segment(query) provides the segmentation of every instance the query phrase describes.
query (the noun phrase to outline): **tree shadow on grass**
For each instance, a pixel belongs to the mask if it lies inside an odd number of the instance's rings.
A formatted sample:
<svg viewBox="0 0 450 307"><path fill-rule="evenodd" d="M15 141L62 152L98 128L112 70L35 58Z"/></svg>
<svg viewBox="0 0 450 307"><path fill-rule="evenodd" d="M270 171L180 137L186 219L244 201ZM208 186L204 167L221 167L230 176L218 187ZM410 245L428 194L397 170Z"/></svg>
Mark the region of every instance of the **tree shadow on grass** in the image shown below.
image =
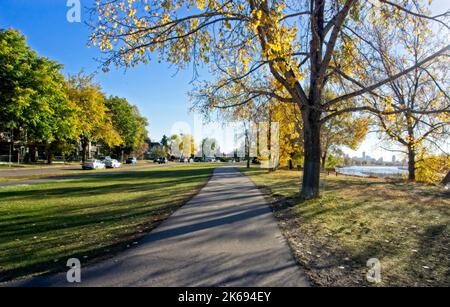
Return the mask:
<svg viewBox="0 0 450 307"><path fill-rule="evenodd" d="M422 236L420 237L418 250L411 260L411 262L419 260L421 264L411 268L415 276L420 277L428 285L449 287L450 283L450 253L449 249L450 245L450 224L439 224L437 225L431 225L426 228ZM424 266L428 266L430 269L424 269ZM438 271L441 275L435 276Z"/></svg>
<svg viewBox="0 0 450 307"><path fill-rule="evenodd" d="M41 189L38 184L36 189L16 190L0 190L0 200L7 200L8 197L12 197L16 200L23 200L37 197L68 196L72 195L77 196L87 196L113 192L140 191L147 191L170 185L176 185L195 182L202 178L210 177L211 169L198 169L196 170L181 170L169 172L167 171L151 171L109 175L100 175L93 178L88 178L72 181L71 184L92 184L92 186L55 188L51 188ZM129 179L130 183L113 184L117 181L124 181ZM56 181L55 184L67 183L69 182L60 182ZM134 181L141 181L140 183L132 182ZM113 183L108 184L108 180ZM145 180L149 180L147 183Z"/></svg>
<svg viewBox="0 0 450 307"><path fill-rule="evenodd" d="M50 270L61 269L61 265L52 261L63 256L68 256L77 251L84 250L79 256L98 257L104 254L111 254L116 248L120 250L126 245L147 233L184 203L211 175L212 169L198 169L169 171L152 171L143 173L123 174L116 176L102 176L87 179L92 185L74 188L64 188L3 191L0 196L4 202L10 198L15 201L30 201L41 197L56 199L60 197L69 199L93 195L105 195L106 201L94 202L87 204L68 203L68 207L54 206L49 207L41 206L24 211L20 209L20 215L3 215L0 219L0 227L2 231L0 237L0 244L13 243L14 249L10 250L3 249L1 262L4 266L13 267L27 259L37 259L31 264L25 264L20 267L8 270L2 269L0 275L0 281L6 280L35 272L43 272ZM115 236L111 238L100 238L93 240L88 239L85 246L64 252L57 248L65 244L61 238L66 238L70 240L79 240L86 235L86 228L92 236L97 236L96 232L102 233L109 227L115 232ZM109 194L124 193L157 191L156 192L129 198L120 202L108 196ZM119 180L123 181L139 179L139 183L114 184L103 186L105 179ZM56 253L45 256L45 260L39 261L42 253L46 254L54 249ZM44 236L56 237L58 238L43 240ZM123 230L123 225L128 225L129 231ZM192 188L180 188L182 184ZM147 183L146 179L157 179ZM122 230L115 231L116 226ZM21 243L14 244L15 240ZM27 196L21 197L25 192ZM30 239L34 237L38 240Z"/></svg>

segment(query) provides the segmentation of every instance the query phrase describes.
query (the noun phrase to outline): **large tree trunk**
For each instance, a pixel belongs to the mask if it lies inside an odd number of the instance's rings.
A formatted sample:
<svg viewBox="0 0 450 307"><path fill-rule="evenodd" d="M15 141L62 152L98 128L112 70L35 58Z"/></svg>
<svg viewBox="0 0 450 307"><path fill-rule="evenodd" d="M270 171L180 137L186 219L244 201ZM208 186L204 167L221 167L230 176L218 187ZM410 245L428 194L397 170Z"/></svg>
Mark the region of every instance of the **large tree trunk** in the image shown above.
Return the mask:
<svg viewBox="0 0 450 307"><path fill-rule="evenodd" d="M416 169L415 161L416 155L415 151L410 145L408 148L408 179L411 181L415 181L416 179L415 169Z"/></svg>
<svg viewBox="0 0 450 307"><path fill-rule="evenodd" d="M304 153L305 151L304 170L301 195L304 199L310 199L318 197L320 192L320 181L321 159L320 130L320 118L318 112L304 112L309 114L304 114Z"/></svg>
<svg viewBox="0 0 450 307"><path fill-rule="evenodd" d="M304 132L304 151L305 155L304 170L302 186L301 197L305 199L310 199L318 197L320 192L321 149L321 140L320 136L321 130L321 113L320 109L323 87L323 73L321 72L322 64L322 48L325 37L324 24L324 14L325 0L314 0L313 4L316 11L311 19L311 25L316 31L311 40L310 51L311 62L310 75L310 87L308 100L303 107L301 104ZM301 97L301 94L297 96Z"/></svg>

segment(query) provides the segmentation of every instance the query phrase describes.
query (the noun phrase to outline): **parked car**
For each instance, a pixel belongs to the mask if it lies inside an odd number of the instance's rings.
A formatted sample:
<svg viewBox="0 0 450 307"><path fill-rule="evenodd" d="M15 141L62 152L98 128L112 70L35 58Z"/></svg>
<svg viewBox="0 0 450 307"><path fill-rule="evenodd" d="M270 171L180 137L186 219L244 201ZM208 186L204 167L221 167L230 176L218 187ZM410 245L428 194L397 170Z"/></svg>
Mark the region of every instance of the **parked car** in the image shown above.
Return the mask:
<svg viewBox="0 0 450 307"><path fill-rule="evenodd" d="M109 156L104 157L100 158L101 161L108 161L113 159Z"/></svg>
<svg viewBox="0 0 450 307"><path fill-rule="evenodd" d="M203 162L204 161L202 157L195 157L194 160L194 162Z"/></svg>
<svg viewBox="0 0 450 307"><path fill-rule="evenodd" d="M82 164L82 169L87 170L104 169L106 168L105 163L104 163L100 160L95 159L91 159L86 161Z"/></svg>
<svg viewBox="0 0 450 307"><path fill-rule="evenodd" d="M155 163L161 164L165 164L168 163L168 159L165 157L159 157L155 159L154 162Z"/></svg>
<svg viewBox="0 0 450 307"><path fill-rule="evenodd" d="M216 159L212 157L206 157L205 160L205 162L216 162Z"/></svg>
<svg viewBox="0 0 450 307"><path fill-rule="evenodd" d="M126 161L126 164L136 165L137 163L137 159L133 157L132 158L128 158Z"/></svg>
<svg viewBox="0 0 450 307"><path fill-rule="evenodd" d="M122 165L118 160L114 159L108 159L110 160L105 160L105 164L106 168L120 168Z"/></svg>

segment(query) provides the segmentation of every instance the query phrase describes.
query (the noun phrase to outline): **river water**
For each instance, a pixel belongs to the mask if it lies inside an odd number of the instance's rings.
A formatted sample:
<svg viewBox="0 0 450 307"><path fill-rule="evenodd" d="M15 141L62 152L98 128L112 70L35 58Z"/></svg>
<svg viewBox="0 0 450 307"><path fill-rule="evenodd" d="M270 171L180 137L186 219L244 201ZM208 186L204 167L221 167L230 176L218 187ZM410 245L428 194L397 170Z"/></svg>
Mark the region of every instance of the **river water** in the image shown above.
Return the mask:
<svg viewBox="0 0 450 307"><path fill-rule="evenodd" d="M376 177L404 177L408 175L408 171L394 166L344 166L346 167L336 168L336 171L341 174L351 175L365 177L371 176Z"/></svg>

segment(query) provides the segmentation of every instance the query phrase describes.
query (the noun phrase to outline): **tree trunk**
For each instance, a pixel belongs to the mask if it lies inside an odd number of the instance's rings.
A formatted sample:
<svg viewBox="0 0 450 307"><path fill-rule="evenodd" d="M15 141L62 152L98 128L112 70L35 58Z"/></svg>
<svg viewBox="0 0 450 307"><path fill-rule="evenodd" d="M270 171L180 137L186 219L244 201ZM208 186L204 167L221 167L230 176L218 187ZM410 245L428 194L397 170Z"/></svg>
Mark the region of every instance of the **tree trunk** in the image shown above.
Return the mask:
<svg viewBox="0 0 450 307"><path fill-rule="evenodd" d="M47 164L50 164L48 165L52 164L53 160L53 154L50 150L47 154Z"/></svg>
<svg viewBox="0 0 450 307"><path fill-rule="evenodd" d="M318 112L304 112L310 114L305 114L304 119L304 153L305 151L304 170L301 195L304 199L310 199L318 197L320 192L320 181L321 159L320 132L320 124Z"/></svg>
<svg viewBox="0 0 450 307"><path fill-rule="evenodd" d="M85 163L87 159L87 153L88 143L89 143L86 137L82 137L81 141L82 151L82 163Z"/></svg>
<svg viewBox="0 0 450 307"><path fill-rule="evenodd" d="M30 160L32 163L36 163L37 161L36 154L37 156L38 149L36 145L32 145L30 148Z"/></svg>
<svg viewBox="0 0 450 307"><path fill-rule="evenodd" d="M46 146L45 150L46 152L46 156L47 164L52 164L53 160L53 154L54 144L52 143L47 143Z"/></svg>
<svg viewBox="0 0 450 307"><path fill-rule="evenodd" d="M256 128L257 132L256 130L256 154L258 159L259 159L261 155L260 154L260 132L259 127L260 129L259 123L257 123Z"/></svg>
<svg viewBox="0 0 450 307"><path fill-rule="evenodd" d="M408 178L410 181L414 181L416 180L415 169L416 169L415 164L415 158L416 154L414 150L410 145L408 148L408 174L409 172Z"/></svg>
<svg viewBox="0 0 450 307"><path fill-rule="evenodd" d="M322 164L322 169L325 170L326 166L327 153L325 150L322 155L322 159L321 166Z"/></svg>
<svg viewBox="0 0 450 307"><path fill-rule="evenodd" d="M270 108L269 109L269 121L267 130L267 147L269 155L268 160L269 158L269 163L268 168L269 166L269 172L271 172L275 171L276 168L273 162L272 145L272 112Z"/></svg>
<svg viewBox="0 0 450 307"><path fill-rule="evenodd" d="M304 130L304 151L305 155L304 166L304 170L301 195L302 199L310 199L318 197L320 193L321 148L321 141L320 137L321 129L321 112L320 110L324 79L322 71L321 73L323 55L322 48L325 37L324 24L324 14L325 0L315 0L311 2L315 11L311 20L311 27L315 29L315 35L312 36L310 47L310 56L311 60L310 75L310 87L308 100L305 105L299 104L301 108Z"/></svg>
<svg viewBox="0 0 450 307"><path fill-rule="evenodd" d="M247 128L245 131L245 156L247 163L247 167L249 170L250 166L250 147L249 132Z"/></svg>
<svg viewBox="0 0 450 307"><path fill-rule="evenodd" d="M442 184L446 185L450 183L450 170L449 170L445 178L443 179Z"/></svg>

